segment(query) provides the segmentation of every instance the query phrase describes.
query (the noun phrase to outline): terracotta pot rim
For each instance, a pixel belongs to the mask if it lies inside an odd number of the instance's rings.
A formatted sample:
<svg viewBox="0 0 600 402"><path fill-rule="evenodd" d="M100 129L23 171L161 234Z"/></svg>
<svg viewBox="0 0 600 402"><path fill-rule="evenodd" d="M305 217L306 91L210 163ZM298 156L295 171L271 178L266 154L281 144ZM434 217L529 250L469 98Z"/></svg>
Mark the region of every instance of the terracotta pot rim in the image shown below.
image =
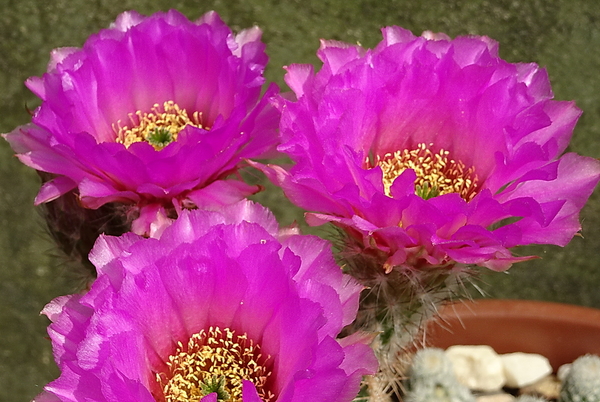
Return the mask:
<svg viewBox="0 0 600 402"><path fill-rule="evenodd" d="M587 353L600 354L600 309L553 302L526 300L500 299L478 299L476 300L450 304L440 309L440 319L428 326L426 341L428 345L444 348L454 345L489 345L499 353L523 352L540 354L548 358L553 368L557 370L560 365L571 362L578 357Z"/></svg>
<svg viewBox="0 0 600 402"><path fill-rule="evenodd" d="M538 319L542 316L548 320L567 323L571 322L595 327L600 326L600 309L576 305L553 302L533 300L509 299L476 299L474 300L460 301L446 305L440 309L440 315L442 319L454 319L471 315L491 317L510 317L524 319Z"/></svg>

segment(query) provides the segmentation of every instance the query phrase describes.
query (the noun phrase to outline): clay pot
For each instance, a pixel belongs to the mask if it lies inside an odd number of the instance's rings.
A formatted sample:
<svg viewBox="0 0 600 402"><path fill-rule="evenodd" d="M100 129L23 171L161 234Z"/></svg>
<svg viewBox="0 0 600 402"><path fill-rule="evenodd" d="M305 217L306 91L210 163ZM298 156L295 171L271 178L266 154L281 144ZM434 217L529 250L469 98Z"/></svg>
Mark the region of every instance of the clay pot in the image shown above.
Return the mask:
<svg viewBox="0 0 600 402"><path fill-rule="evenodd" d="M520 300L481 299L477 301L452 304L441 309L441 320L428 326L427 344L445 349L452 345L491 345L499 354L515 352L537 353L547 357L555 371L563 364L572 362L578 357L587 353L600 354L600 310L591 308L557 303Z"/></svg>

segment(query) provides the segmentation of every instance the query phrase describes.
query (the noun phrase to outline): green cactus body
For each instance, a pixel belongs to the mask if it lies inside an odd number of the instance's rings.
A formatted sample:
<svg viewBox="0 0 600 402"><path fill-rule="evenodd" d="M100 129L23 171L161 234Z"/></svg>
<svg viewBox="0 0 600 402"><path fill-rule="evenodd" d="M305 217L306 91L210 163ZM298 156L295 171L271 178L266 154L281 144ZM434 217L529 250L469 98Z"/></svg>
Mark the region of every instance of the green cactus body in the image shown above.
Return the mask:
<svg viewBox="0 0 600 402"><path fill-rule="evenodd" d="M423 333L427 322L436 318L439 307L450 300L462 299L469 296L465 286L475 275L475 271L472 267L455 264L432 266L420 261L411 261L409 266L400 266L385 270L383 263L385 258L365 253L350 253L352 244L341 248L345 253L343 261L344 271L359 281L366 288L361 295L360 307L355 322L345 329L343 335L349 335L356 332L363 332L378 334L372 344L380 365L379 371L371 381L377 384L377 389L368 383L370 402L391 401L391 394L401 395L401 379L406 377L406 372L410 361L406 360L415 346L422 347ZM388 395L383 397L375 395Z"/></svg>
<svg viewBox="0 0 600 402"><path fill-rule="evenodd" d="M560 402L600 402L600 357L593 355L586 355L579 358L573 362L569 371L561 387Z"/></svg>

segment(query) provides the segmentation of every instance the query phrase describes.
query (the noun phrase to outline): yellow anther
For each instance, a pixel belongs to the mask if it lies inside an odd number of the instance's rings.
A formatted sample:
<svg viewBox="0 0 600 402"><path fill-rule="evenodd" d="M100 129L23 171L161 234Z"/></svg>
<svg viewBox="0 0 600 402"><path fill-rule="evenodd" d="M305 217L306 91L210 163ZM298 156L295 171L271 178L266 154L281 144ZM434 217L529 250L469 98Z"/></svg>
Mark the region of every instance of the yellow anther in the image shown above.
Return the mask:
<svg viewBox="0 0 600 402"><path fill-rule="evenodd" d="M208 128L202 125L202 113L195 111L190 117L185 109L180 108L174 101L167 101L163 103L162 107L158 104L154 104L149 113L138 111L129 114L130 125L121 126L121 120L112 126L116 134L116 142L124 144L127 147L136 142L144 141L150 143L156 150L160 150L166 146L171 142L176 141L179 133L188 125L200 128Z"/></svg>
<svg viewBox="0 0 600 402"><path fill-rule="evenodd" d="M377 156L373 163L368 158L365 162L366 168L372 168L378 166L382 169L384 190L386 195L391 197L391 188L394 181L407 169L413 169L417 177L415 184L417 194L426 199L434 196L452 193L457 193L468 202L478 193L480 183L473 167L467 168L463 162L448 158L450 152L441 148L436 154L429 149L434 145L421 143L414 149L410 150L406 149L397 151L393 153L387 153L382 157Z"/></svg>
<svg viewBox="0 0 600 402"><path fill-rule="evenodd" d="M158 399L167 402L177 402L181 401L194 402L200 401L205 395L206 384L219 387L220 392L215 390L220 397L219 401L237 402L242 400L242 380L249 380L254 384L261 399L266 402L274 400L275 396L268 388L268 381L270 377L272 363L269 357L262 358L260 352L260 346L249 340L246 334L238 335L232 330L228 328L210 327L208 331L203 330L191 336L184 349L180 341L175 353L169 357L167 364L169 368L166 373L156 373L156 380L163 393Z"/></svg>

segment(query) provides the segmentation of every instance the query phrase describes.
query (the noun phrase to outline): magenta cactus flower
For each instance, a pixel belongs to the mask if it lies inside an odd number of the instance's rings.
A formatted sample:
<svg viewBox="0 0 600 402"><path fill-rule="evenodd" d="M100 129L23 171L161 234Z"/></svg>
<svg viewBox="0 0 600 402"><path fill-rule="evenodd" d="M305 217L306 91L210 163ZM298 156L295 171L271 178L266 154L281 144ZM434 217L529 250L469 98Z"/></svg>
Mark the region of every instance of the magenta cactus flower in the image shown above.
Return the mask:
<svg viewBox="0 0 600 402"><path fill-rule="evenodd" d="M498 57L498 43L486 37L459 37L452 40L445 35L426 32L421 38L399 27L383 28L383 40L374 50L332 41L323 41L318 54L324 65L316 75L309 65L292 65L287 68L286 81L295 93L298 100L278 100L282 113L280 150L290 156L296 164L289 171L277 166L261 167L294 203L309 211L307 221L313 225L331 222L340 227L357 243L358 252L377 255L385 272L433 267L481 266L500 271L508 269L512 264L533 257L516 257L508 250L512 247L531 244L554 244L564 246L580 229L579 212L600 179L600 161L571 153L564 154L580 112L574 102L554 101L546 71L535 64L511 64Z"/></svg>
<svg viewBox="0 0 600 402"><path fill-rule="evenodd" d="M53 50L47 74L27 80L26 85L43 101L32 117L32 123L18 128L5 136L23 163L39 171L53 174L53 179L45 182L35 200L36 204L48 202L72 190L76 191L84 207L94 209L111 202L134 205L130 215L137 219L132 227L137 233L147 234L184 208L212 208L237 201L259 189L229 176L237 172L244 158L262 157L276 146L279 114L268 101L279 91L274 83L261 94L265 80L262 75L267 61L260 29L254 27L234 35L215 12L209 12L193 23L176 10L145 17L133 11L122 13L111 27L91 36L81 48L62 48Z"/></svg>
<svg viewBox="0 0 600 402"><path fill-rule="evenodd" d="M351 401L358 391L362 375L372 373L377 366L372 350L356 337L335 340L342 328L355 318L361 286L342 273L334 261L328 242L315 237L289 234L279 236L277 222L266 209L247 200L218 211L185 211L165 230L160 238L143 238L130 232L120 237L101 236L89 257L98 269L98 277L87 294L61 297L48 304L43 311L52 321L49 330L57 363L61 371L60 377L46 386L44 392L35 400L147 402L166 401Z"/></svg>

